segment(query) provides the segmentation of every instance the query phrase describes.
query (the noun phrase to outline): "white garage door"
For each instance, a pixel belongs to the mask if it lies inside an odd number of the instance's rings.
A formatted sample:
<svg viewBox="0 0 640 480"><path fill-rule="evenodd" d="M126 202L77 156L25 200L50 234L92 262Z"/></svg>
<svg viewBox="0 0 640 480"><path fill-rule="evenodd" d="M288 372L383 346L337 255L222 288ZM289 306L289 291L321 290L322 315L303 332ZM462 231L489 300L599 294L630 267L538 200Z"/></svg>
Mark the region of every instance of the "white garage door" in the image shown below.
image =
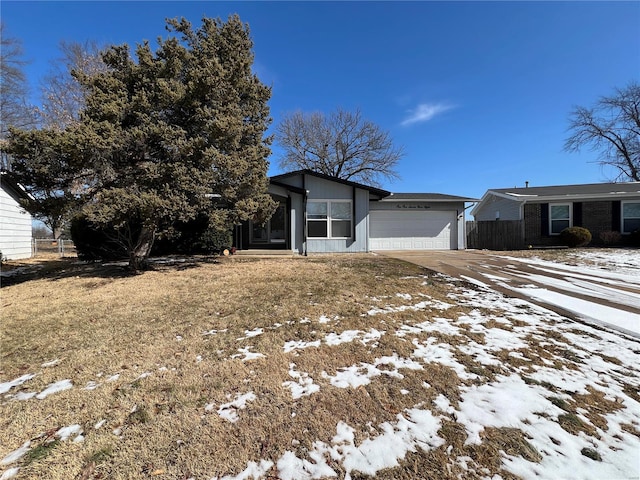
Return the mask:
<svg viewBox="0 0 640 480"><path fill-rule="evenodd" d="M448 250L457 248L456 211L423 211L417 210L406 211L396 210L375 210L370 212L370 250L429 250L433 249Z"/></svg>

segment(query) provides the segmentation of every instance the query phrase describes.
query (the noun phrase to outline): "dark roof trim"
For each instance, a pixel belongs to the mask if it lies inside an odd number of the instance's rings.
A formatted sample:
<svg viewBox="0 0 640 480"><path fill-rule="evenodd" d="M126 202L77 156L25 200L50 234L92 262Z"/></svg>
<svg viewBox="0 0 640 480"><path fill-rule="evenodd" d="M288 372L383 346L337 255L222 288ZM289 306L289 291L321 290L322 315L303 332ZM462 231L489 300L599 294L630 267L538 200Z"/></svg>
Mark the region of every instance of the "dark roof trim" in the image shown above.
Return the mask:
<svg viewBox="0 0 640 480"><path fill-rule="evenodd" d="M0 182L3 189L13 197L16 201L23 200L28 200L32 199L28 192L17 182L12 174L6 170L2 170L0 173Z"/></svg>
<svg viewBox="0 0 640 480"><path fill-rule="evenodd" d="M307 169L303 169L282 174L270 177L272 182L275 180L276 182L280 179L288 178L293 176L302 175L309 175L350 186L366 190L381 197L385 197L391 194L391 192L385 190L336 177L324 174Z"/></svg>
<svg viewBox="0 0 640 480"><path fill-rule="evenodd" d="M441 202L477 202L480 200L473 198L465 197L435 193L391 193L390 195L382 199L383 202L405 201L418 201Z"/></svg>
<svg viewBox="0 0 640 480"><path fill-rule="evenodd" d="M273 180L273 176L271 180L270 178L270 184L280 187L284 188L289 191L300 194L304 195L306 194L306 190L302 188L286 184L286 183L279 182L275 180Z"/></svg>

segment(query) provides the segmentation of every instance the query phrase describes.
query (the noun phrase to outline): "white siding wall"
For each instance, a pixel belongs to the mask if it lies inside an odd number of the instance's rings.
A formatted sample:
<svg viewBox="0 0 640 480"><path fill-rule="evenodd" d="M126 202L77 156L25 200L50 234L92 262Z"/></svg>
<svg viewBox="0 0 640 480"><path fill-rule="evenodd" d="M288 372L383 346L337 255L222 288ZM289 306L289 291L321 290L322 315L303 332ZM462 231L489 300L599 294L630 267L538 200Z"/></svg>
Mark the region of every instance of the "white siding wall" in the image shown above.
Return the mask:
<svg viewBox="0 0 640 480"><path fill-rule="evenodd" d="M20 207L18 203L4 188L0 188L0 250L3 256L9 259L19 259L31 257L32 223L32 218L30 214Z"/></svg>
<svg viewBox="0 0 640 480"><path fill-rule="evenodd" d="M489 195L480 207L476 211L474 217L475 221L491 221L496 220L496 212L499 212L499 216L500 220L520 220L520 202L499 197L493 195Z"/></svg>

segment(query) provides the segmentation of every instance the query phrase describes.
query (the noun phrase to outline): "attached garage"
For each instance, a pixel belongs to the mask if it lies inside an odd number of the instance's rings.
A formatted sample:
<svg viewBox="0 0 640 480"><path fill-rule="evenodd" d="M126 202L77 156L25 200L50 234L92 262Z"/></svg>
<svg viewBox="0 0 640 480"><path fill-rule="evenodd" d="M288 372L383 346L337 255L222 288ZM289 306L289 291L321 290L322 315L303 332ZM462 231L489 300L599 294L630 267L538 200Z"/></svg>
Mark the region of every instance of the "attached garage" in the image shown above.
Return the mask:
<svg viewBox="0 0 640 480"><path fill-rule="evenodd" d="M369 247L371 251L396 250L452 250L465 248L464 217L465 203L475 199L439 194L414 194L396 193L377 201L370 202L369 230Z"/></svg>
<svg viewBox="0 0 640 480"><path fill-rule="evenodd" d="M283 249L304 255L316 253L348 253L398 250L413 251L466 249L465 212L468 203L476 203L477 199L436 193L394 193L374 187L308 170L299 170L270 177L269 194L280 204L277 213L266 224L247 221L234 229L234 245L240 249Z"/></svg>
<svg viewBox="0 0 640 480"><path fill-rule="evenodd" d="M446 211L403 211L382 210L370 212L370 249L375 250L448 250L457 248L456 212Z"/></svg>

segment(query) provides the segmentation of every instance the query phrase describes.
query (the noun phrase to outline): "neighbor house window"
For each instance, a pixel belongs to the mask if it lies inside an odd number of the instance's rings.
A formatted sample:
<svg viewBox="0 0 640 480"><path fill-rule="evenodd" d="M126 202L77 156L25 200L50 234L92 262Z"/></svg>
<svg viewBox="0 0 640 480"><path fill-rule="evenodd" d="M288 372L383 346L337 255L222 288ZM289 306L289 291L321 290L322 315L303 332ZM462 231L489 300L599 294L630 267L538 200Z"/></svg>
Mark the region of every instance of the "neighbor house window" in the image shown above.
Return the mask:
<svg viewBox="0 0 640 480"><path fill-rule="evenodd" d="M640 202L622 202L622 233L631 233L637 230L640 230Z"/></svg>
<svg viewBox="0 0 640 480"><path fill-rule="evenodd" d="M571 226L571 204L552 204L550 207L550 235L558 235L563 230Z"/></svg>
<svg viewBox="0 0 640 480"><path fill-rule="evenodd" d="M351 201L309 201L307 204L307 233L309 238L350 238L352 234L352 206Z"/></svg>

